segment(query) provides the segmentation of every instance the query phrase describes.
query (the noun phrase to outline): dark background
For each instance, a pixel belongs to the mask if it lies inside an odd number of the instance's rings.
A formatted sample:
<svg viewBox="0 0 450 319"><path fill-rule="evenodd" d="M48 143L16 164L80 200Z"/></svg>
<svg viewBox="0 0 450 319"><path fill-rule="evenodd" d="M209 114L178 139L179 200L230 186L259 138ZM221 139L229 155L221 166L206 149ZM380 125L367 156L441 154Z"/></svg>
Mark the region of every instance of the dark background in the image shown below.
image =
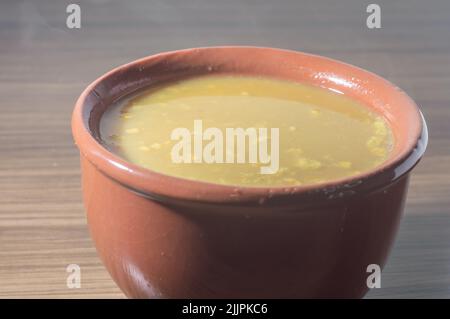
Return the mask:
<svg viewBox="0 0 450 319"><path fill-rule="evenodd" d="M101 264L89 237L81 200L78 153L72 141L70 129L70 117L75 100L87 84L113 67L153 53L190 47L220 45L259 45L306 51L342 60L370 70L390 80L405 90L420 105L427 120L430 132L429 147L425 157L414 172L404 217L396 244L382 277L382 288L370 291L367 298L388 297L450 297L450 2L445 0L422 1L414 0L390 1L274 0L116 1L110 0L73 1L81 6L81 29L68 29L65 24L68 1L2 1L0 5L0 297L124 297ZM366 7L371 1L381 5L382 28L370 30L366 26ZM82 289L67 289L66 284L66 266L73 263L80 264L82 273Z"/></svg>

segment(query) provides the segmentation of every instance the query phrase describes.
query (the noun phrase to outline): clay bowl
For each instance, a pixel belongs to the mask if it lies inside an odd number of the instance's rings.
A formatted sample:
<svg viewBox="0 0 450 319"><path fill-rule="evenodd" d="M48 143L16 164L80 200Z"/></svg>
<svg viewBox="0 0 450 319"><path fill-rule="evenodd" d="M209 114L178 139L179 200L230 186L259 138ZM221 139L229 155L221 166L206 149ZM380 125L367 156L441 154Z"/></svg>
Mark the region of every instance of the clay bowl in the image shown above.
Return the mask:
<svg viewBox="0 0 450 319"><path fill-rule="evenodd" d="M383 268L394 239L403 210L410 172L423 155L427 142L427 128L418 107L404 92L384 79L356 67L323 57L280 49L249 47L210 47L184 50L153 55L119 67L107 73L88 86L76 103L72 123L73 134L81 154L83 194L90 230L101 259L114 280L128 297L147 298L335 298L362 297L367 291L368 265L376 264ZM391 157L381 166L353 177L309 186L262 188L225 186L176 178L139 167L109 152L102 144L99 133L99 120L106 108L118 99L142 88L175 79L213 73L243 74L273 77L307 83L339 91L362 102L386 118L393 131L395 143Z"/></svg>

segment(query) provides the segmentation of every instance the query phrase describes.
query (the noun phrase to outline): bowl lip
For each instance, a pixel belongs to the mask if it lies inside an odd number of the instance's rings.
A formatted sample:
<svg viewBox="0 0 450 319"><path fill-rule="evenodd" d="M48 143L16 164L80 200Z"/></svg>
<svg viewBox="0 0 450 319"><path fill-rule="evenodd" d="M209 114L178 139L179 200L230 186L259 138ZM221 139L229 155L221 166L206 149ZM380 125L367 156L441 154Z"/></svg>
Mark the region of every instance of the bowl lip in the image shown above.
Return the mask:
<svg viewBox="0 0 450 319"><path fill-rule="evenodd" d="M144 57L117 67L104 74L88 85L77 100L72 116L72 133L81 155L105 175L118 183L139 194L157 201L178 203L183 202L199 202L215 204L250 205L271 205L292 204L294 198L309 201L342 199L356 194L367 193L387 186L409 172L419 161L425 151L428 139L428 134L425 120L420 110L414 101L405 93L395 85L383 78L371 72L341 61L313 54L297 51L269 47L249 46L215 46L211 47L200 47L164 52ZM349 67L371 77L375 77L388 87L393 88L406 99L405 105L408 112L414 113L414 131L408 145L398 154L389 158L381 164L371 169L345 178L335 179L319 183L300 185L259 187L223 184L219 184L182 178L161 173L142 167L128 161L113 153L96 140L89 126L90 115L91 109L87 109L86 100L92 92L100 99L99 95L94 88L107 79L127 70L152 60L163 59L170 56L220 50L235 50L237 54L240 49L251 50L264 50L274 54L282 54L291 53Z"/></svg>

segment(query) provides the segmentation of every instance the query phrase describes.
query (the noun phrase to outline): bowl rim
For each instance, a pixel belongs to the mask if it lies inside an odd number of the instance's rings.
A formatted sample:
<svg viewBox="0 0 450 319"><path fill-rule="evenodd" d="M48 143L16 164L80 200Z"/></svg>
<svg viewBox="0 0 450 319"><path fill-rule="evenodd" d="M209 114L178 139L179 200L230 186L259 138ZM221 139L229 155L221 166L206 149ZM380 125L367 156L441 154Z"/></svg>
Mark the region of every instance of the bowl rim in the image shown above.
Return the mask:
<svg viewBox="0 0 450 319"><path fill-rule="evenodd" d="M427 145L428 135L425 119L414 101L405 93L395 85L373 73L340 61L317 55L296 51L267 47L245 46L216 46L185 49L160 53L148 56L117 67L96 79L84 90L76 102L72 117L72 133L81 155L105 175L140 195L159 201L176 203L197 202L216 204L247 205L288 205L303 199L306 206L308 202L343 199L356 194L366 193L383 188L399 179L411 170L422 157ZM367 83L359 84L359 89L372 81L389 89L391 94L397 94L402 103L405 114L409 114L412 127L408 133L408 140L402 150L376 167L351 176L312 184L268 187L214 184L209 182L186 179L157 172L130 162L111 152L94 137L90 124L92 108L86 100L93 95L102 103L102 98L96 88L106 80L116 77L131 69L153 61L162 61L170 57L188 57L199 53L211 56L220 51L227 51L234 54L238 60L240 52L267 53L273 55L290 55L314 60L350 70L370 79Z"/></svg>

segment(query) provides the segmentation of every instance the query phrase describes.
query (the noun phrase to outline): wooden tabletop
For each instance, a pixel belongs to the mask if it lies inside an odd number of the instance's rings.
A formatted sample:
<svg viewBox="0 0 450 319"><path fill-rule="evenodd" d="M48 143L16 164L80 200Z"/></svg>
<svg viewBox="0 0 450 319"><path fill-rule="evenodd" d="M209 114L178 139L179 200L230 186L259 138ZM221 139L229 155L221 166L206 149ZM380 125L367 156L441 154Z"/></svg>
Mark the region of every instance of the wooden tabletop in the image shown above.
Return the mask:
<svg viewBox="0 0 450 319"><path fill-rule="evenodd" d="M376 1L381 7L381 29L366 28L366 1L325 1L271 0L121 1L105 0L77 1L81 8L81 29L67 29L66 24L66 1L14 1L0 3L0 297L124 298L124 296L111 279L98 258L89 235L81 199L79 158L70 133L70 117L75 100L87 84L113 67L156 52L192 47L230 44L270 46L304 51L336 58L372 71L394 82L414 98L421 107L429 126L430 140L426 155L413 174L405 214L396 243L382 277L382 288L370 291L367 297L450 297L450 2L445 0L427 1ZM81 289L68 289L66 283L68 264L78 264L81 268Z"/></svg>

